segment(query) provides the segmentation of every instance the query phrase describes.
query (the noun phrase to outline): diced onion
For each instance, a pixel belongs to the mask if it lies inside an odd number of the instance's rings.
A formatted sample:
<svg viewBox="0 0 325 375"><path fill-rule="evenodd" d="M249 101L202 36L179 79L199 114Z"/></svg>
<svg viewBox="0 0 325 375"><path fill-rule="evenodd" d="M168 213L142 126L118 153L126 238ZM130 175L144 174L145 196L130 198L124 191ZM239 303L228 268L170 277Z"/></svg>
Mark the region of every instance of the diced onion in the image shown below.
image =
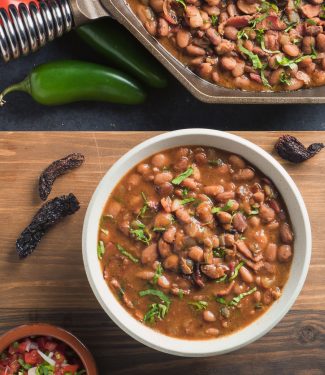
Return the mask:
<svg viewBox="0 0 325 375"><path fill-rule="evenodd" d="M31 350L38 349L38 344L34 342L31 342L29 350L30 349Z"/></svg>
<svg viewBox="0 0 325 375"><path fill-rule="evenodd" d="M56 362L48 356L39 350L37 350L38 354L48 363L52 366L55 366Z"/></svg>
<svg viewBox="0 0 325 375"><path fill-rule="evenodd" d="M28 369L28 375L36 375L36 373L37 367L33 367L33 368Z"/></svg>

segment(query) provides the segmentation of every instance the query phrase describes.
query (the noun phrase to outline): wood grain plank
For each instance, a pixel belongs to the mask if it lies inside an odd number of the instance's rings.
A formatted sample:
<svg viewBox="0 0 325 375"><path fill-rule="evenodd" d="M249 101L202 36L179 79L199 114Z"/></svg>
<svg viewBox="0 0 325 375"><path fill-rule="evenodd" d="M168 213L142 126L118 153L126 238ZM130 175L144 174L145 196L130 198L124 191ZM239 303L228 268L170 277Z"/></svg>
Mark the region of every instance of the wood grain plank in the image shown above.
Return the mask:
<svg viewBox="0 0 325 375"><path fill-rule="evenodd" d="M2 308L60 308L84 308L97 310L99 306L90 289L83 268L81 253L81 236L83 216L92 193L102 176L117 159L132 147L159 132L27 132L1 132L0 137L0 289ZM80 200L82 208L77 214L66 219L50 231L32 256L23 261L19 261L15 252L15 240L41 204L37 196L37 181L39 174L51 161L74 151L83 152L86 157L85 165L57 180L51 196L74 192ZM313 234L313 255L307 281L302 292L293 308L295 310L325 310L324 300L325 296L325 253L323 249L325 234L323 227L325 216L325 166L325 153L323 152L314 158L298 166L279 160L292 176L303 194L311 219ZM261 146L267 151L272 153L274 143L279 136L277 132L236 132L241 136ZM293 132L307 144L317 141L325 141L325 132Z"/></svg>
<svg viewBox="0 0 325 375"><path fill-rule="evenodd" d="M313 255L308 277L303 290L293 308L271 332L255 343L233 353L212 358L194 359L177 358L154 351L138 343L120 330L100 308L90 289L84 273L81 254L81 235L83 216L92 193L102 176L119 157L135 145L157 133L120 132L50 133L2 133L0 139L0 334L12 327L29 322L41 321L63 326L77 335L92 351L97 361L101 375L166 374L175 375L185 371L194 375L272 375L325 375L325 253L323 249L325 241L324 221L325 195L325 152L321 153L306 163L296 166L280 160L296 182L302 193L310 215L313 233ZM51 161L74 151L86 154L86 162L84 166L57 180L51 197L72 191L79 197L82 206L79 212L53 228L44 239L34 255L20 262L15 254L15 239L41 204L37 196L37 179L41 170ZM239 132L238 134L256 143L270 153L280 133L268 132ZM290 133L296 135L307 144L317 141L325 141L325 132Z"/></svg>
<svg viewBox="0 0 325 375"><path fill-rule="evenodd" d="M300 311L294 311L287 315L272 331L256 342L235 352L224 355L208 358L181 358L157 352L135 341L123 332L100 310L85 309L81 311L68 309L53 310L45 309L0 309L1 318L0 323L0 334L9 328L23 323L41 321L61 326L69 330L81 339L94 355L99 368L100 375L105 375L164 374L177 375L186 372L192 375L282 375L323 375L325 367L325 311L317 312L312 310Z"/></svg>

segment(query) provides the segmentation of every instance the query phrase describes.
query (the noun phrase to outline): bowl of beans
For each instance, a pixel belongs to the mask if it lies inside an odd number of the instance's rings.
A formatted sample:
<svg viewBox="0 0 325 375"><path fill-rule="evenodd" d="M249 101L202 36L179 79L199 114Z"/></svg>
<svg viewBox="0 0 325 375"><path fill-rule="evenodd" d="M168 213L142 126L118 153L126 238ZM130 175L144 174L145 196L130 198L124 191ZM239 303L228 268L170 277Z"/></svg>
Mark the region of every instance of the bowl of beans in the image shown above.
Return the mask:
<svg viewBox="0 0 325 375"><path fill-rule="evenodd" d="M311 254L311 230L307 211L298 188L285 170L273 157L256 145L240 137L228 133L206 129L186 129L163 134L150 139L133 148L113 165L99 184L89 204L83 227L83 258L88 279L94 293L104 310L116 324L131 336L144 344L161 351L180 356L207 356L225 353L239 348L263 336L281 320L295 302L306 278Z"/></svg>
<svg viewBox="0 0 325 375"><path fill-rule="evenodd" d="M0 337L0 374L7 375L13 374L28 375L98 375L94 359L86 347L72 334L61 328L47 324L38 323L19 326L9 331Z"/></svg>

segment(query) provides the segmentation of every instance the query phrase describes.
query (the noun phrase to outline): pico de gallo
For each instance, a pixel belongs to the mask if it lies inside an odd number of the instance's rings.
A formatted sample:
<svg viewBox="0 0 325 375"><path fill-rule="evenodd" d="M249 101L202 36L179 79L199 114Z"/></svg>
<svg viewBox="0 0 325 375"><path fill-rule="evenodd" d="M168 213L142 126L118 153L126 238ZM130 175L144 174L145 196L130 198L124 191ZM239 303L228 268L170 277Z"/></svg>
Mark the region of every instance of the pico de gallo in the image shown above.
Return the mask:
<svg viewBox="0 0 325 375"><path fill-rule="evenodd" d="M87 373L81 361L75 352L66 344L51 337L40 336L38 337L30 337L14 342L4 351L0 355L0 375L86 375Z"/></svg>

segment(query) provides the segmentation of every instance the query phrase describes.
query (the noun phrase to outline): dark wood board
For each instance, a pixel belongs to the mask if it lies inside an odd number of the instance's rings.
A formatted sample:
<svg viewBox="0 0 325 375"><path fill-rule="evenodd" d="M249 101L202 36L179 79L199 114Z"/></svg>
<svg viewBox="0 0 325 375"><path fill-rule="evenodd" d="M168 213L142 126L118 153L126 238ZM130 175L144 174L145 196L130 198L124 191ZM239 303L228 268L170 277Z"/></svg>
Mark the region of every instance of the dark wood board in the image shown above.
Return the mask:
<svg viewBox="0 0 325 375"><path fill-rule="evenodd" d="M271 374L318 375L325 374L325 238L325 151L302 165L294 165L281 161L301 190L309 212L313 231L313 255L308 277L302 292L292 309L282 321L268 334L256 342L236 352L212 358L194 359L179 358L157 352L138 343L123 332L106 316L90 290L83 267L81 252L81 233L84 214L91 195L104 173L122 154L141 141L158 133L146 132L50 132L1 132L0 138L0 334L17 325L33 321L47 322L63 326L74 333L89 347L96 358L101 375L120 374L163 374L167 372L172 375L184 372L195 375L230 374ZM57 180L50 197L74 192L81 202L82 208L77 214L66 219L50 231L32 256L22 261L18 260L15 250L15 240L41 204L37 194L37 184L39 173L52 161L71 152L83 152L87 158L84 166ZM259 145L269 152L273 152L273 145L280 134L275 132L235 132ZM316 141L325 141L325 132L292 132L307 145Z"/></svg>

